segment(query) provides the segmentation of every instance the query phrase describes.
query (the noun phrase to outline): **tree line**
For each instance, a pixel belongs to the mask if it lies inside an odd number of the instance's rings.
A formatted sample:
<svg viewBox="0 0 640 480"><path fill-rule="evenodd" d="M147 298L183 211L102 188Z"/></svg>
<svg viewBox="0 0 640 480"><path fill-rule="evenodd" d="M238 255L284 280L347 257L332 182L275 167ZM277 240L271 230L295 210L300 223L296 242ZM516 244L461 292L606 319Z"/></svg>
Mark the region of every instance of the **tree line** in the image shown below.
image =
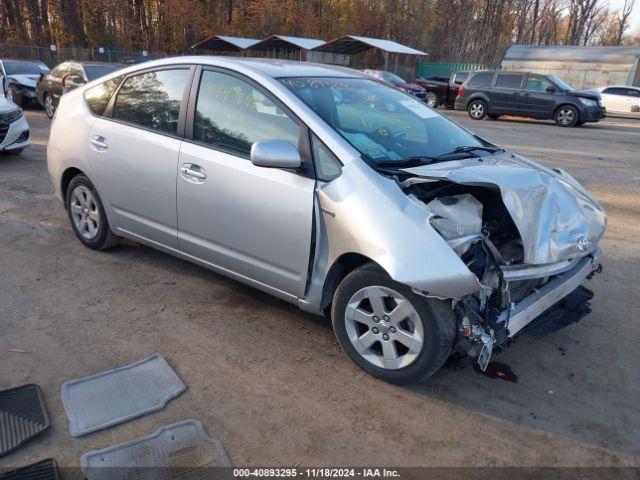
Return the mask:
<svg viewBox="0 0 640 480"><path fill-rule="evenodd" d="M625 0L621 9L613 9L607 0L1 0L0 5L0 42L93 48L104 47L123 50L146 50L151 52L184 53L190 46L211 35L222 34L261 38L275 33L328 40L349 34L391 39L428 52L432 61L498 63L511 44L552 45L620 45L640 42L640 38L631 36L630 16L637 0Z"/></svg>

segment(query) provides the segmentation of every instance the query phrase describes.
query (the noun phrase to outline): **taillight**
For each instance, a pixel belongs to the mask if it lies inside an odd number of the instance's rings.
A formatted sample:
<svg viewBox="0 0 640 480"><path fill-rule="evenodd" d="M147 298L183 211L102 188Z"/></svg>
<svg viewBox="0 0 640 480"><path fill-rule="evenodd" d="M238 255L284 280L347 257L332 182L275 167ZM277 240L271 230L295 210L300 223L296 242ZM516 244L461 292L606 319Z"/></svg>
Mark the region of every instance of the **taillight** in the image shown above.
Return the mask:
<svg viewBox="0 0 640 480"><path fill-rule="evenodd" d="M462 87L461 86L458 90L458 96L464 95L463 94L464 92Z"/></svg>

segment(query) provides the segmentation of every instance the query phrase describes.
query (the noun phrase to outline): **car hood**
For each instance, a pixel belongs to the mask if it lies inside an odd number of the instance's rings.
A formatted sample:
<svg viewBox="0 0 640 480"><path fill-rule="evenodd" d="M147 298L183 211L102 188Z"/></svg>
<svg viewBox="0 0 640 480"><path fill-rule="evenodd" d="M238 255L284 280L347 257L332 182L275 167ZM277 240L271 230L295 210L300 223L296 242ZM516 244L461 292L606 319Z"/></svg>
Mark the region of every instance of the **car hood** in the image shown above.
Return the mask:
<svg viewBox="0 0 640 480"><path fill-rule="evenodd" d="M27 74L16 74L14 75L10 75L7 77L14 80L18 83L24 86L35 88L36 85L40 77L39 75Z"/></svg>
<svg viewBox="0 0 640 480"><path fill-rule="evenodd" d="M599 91L594 89L589 89L587 90L574 90L566 92L567 94L572 96L579 97L589 98L595 100L599 100L601 99L601 95Z"/></svg>
<svg viewBox="0 0 640 480"><path fill-rule="evenodd" d="M459 184L499 188L504 204L511 216L520 234L524 249L524 263L532 265L543 265L584 256L594 251L606 228L606 216L602 207L578 182L562 170L554 171L518 155L503 152L503 154L458 160L406 169L408 173L428 179L447 180Z"/></svg>
<svg viewBox="0 0 640 480"><path fill-rule="evenodd" d="M11 111L19 107L14 103L5 97L0 94L0 113L3 113Z"/></svg>

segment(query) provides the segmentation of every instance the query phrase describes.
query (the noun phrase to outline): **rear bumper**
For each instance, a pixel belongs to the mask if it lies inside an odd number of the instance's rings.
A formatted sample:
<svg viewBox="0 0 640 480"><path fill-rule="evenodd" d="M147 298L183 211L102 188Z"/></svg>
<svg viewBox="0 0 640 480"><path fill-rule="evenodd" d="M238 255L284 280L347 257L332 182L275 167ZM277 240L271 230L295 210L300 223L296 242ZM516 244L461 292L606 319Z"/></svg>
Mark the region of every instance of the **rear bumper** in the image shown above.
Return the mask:
<svg viewBox="0 0 640 480"><path fill-rule="evenodd" d="M506 323L509 337L513 337L534 320L562 300L579 287L583 281L599 268L600 262L600 250L583 258L570 269L560 274L530 295L501 314L498 323Z"/></svg>

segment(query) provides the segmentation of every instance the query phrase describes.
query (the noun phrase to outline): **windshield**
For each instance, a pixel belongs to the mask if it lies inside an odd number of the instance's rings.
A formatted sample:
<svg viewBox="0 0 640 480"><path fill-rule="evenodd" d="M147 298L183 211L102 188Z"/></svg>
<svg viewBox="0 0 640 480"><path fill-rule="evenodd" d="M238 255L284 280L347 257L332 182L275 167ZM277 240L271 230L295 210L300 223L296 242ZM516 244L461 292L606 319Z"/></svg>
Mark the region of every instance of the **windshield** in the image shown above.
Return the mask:
<svg viewBox="0 0 640 480"><path fill-rule="evenodd" d="M3 64L7 75L18 75L22 74L33 75L39 75L42 73L46 73L50 70L44 64L37 62L11 61L4 61Z"/></svg>
<svg viewBox="0 0 640 480"><path fill-rule="evenodd" d="M357 78L284 78L279 80L371 162L378 164L382 163L407 161L416 157L431 158L452 153L457 147L486 147L488 144L413 97L373 80Z"/></svg>
<svg viewBox="0 0 640 480"><path fill-rule="evenodd" d="M88 80L93 80L113 72L122 68L120 65L85 65L84 68Z"/></svg>
<svg viewBox="0 0 640 480"><path fill-rule="evenodd" d="M570 91L574 90L574 88L557 77L558 76L552 75L548 75L547 77L561 89L566 91Z"/></svg>

